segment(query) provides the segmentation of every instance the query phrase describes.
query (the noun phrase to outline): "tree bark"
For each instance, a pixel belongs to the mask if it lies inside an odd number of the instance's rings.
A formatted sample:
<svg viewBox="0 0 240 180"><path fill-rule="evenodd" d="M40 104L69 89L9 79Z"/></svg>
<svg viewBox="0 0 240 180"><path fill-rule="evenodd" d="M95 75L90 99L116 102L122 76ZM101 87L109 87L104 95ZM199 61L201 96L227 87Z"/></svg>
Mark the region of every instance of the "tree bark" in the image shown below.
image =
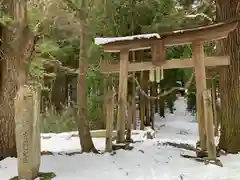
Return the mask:
<svg viewBox="0 0 240 180"><path fill-rule="evenodd" d="M16 157L17 155L16 149L15 132L14 111L14 99L17 87L16 88L16 83L14 79L14 71L10 71L15 68L12 65L12 63L8 63L8 59L3 58L0 63L1 82L0 89L0 141L0 160L10 156L11 157ZM9 72L8 70L9 68L10 70Z"/></svg>
<svg viewBox="0 0 240 180"><path fill-rule="evenodd" d="M220 148L225 150L230 153L240 152L240 119L239 121L240 113L240 93L239 89L240 85L239 77L240 73L239 49L240 47L240 30L239 25L236 30L230 33L227 39L220 41L221 49L221 53L225 54L230 56L230 65L222 70L220 74L220 87L221 109L221 129L220 142L219 144ZM239 2L235 0L229 1L221 0L217 1L217 20L220 21L226 20L235 17L240 14L238 13Z"/></svg>
<svg viewBox="0 0 240 180"><path fill-rule="evenodd" d="M95 147L93 143L88 122L88 108L87 103L86 82L86 78L85 76L87 72L88 66L88 62L87 55L88 49L87 26L87 12L86 12L88 7L87 2L86 0L82 0L80 10L83 12L79 12L78 11L79 15L81 27L80 34L80 47L79 62L79 66L78 87L78 94L77 98L78 108L78 116L77 121L80 140L81 148L82 148L82 152L92 152L96 153L98 152Z"/></svg>
<svg viewBox="0 0 240 180"><path fill-rule="evenodd" d="M156 102L155 104L156 100L151 100L151 126L153 130L154 128L155 121L154 123L154 119L155 120L154 118L155 116L155 112L156 108L155 110ZM151 82L151 90L150 95L152 96L156 96L157 94L156 87L156 83L155 82Z"/></svg>
<svg viewBox="0 0 240 180"><path fill-rule="evenodd" d="M7 157L12 156L16 157L17 154L16 149L15 133L14 110L14 99L19 86L25 84L27 81L27 74L30 61L36 42L34 36L29 28L27 24L26 14L27 10L27 0L19 1L9 0L5 0L2 2L5 8L4 12L11 16L14 22L10 27L2 27L1 48L0 75L0 141L0 159L3 159Z"/></svg>
<svg viewBox="0 0 240 180"><path fill-rule="evenodd" d="M59 73L56 78L52 89L51 96L51 100L52 104L56 109L57 113L58 112L62 111L67 104L68 99L67 94L68 89L67 82L67 78L65 74L61 73Z"/></svg>
<svg viewBox="0 0 240 180"><path fill-rule="evenodd" d="M142 94L141 93L139 99L140 114L140 130L144 130L145 118L145 112L146 108L144 107L146 107L145 100L146 97ZM141 76L140 84L142 88L143 88L145 84L144 73L145 72L141 72L140 78Z"/></svg>
<svg viewBox="0 0 240 180"><path fill-rule="evenodd" d="M165 106L164 97L162 97L158 99L159 112L160 116L161 117L165 118Z"/></svg>

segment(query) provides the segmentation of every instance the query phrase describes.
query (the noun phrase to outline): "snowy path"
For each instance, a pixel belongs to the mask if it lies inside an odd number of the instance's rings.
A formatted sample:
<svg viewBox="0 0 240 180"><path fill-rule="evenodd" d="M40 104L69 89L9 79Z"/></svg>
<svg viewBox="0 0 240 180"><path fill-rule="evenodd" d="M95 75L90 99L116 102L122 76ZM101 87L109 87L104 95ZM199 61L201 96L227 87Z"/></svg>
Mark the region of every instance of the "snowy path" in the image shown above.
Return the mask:
<svg viewBox="0 0 240 180"><path fill-rule="evenodd" d="M187 159L180 157L180 154L183 150L160 145L158 142L165 142L165 141L195 144L198 137L197 124L193 121L192 123L193 117L185 113L184 100L180 98L176 103L176 111L174 115L168 114L164 120L157 118L156 123L157 131L155 140L145 140L141 143L135 143L133 151L127 151L119 150L114 156L107 153L102 155L86 154L70 156L42 156L41 169L42 172L55 172L57 176L55 180L112 180L114 177L114 180L240 180L240 175L239 171L240 165L240 155L229 155L220 159L224 165L223 169L214 165L206 165ZM42 139L42 150L57 152L75 151L80 150L78 137L71 137L66 133L62 134L53 134L51 139ZM6 180L17 175L17 163L15 158L8 158L0 163L0 180ZM104 148L105 140L99 138L94 140L96 147L102 151ZM142 132L140 135L136 135L133 139L142 139ZM190 154L193 152L188 152L186 153Z"/></svg>

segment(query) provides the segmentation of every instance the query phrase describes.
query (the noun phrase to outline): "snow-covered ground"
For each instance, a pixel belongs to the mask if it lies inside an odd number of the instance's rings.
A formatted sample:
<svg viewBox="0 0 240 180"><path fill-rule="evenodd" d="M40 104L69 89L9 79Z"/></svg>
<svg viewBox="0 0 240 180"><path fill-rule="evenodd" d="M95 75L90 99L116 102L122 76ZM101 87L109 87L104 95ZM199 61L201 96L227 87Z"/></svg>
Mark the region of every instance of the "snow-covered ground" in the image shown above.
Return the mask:
<svg viewBox="0 0 240 180"><path fill-rule="evenodd" d="M222 168L215 165L205 165L199 162L181 157L180 154L184 153L190 155L194 155L192 152L167 146L163 146L158 142L169 142L186 143L194 145L198 138L198 134L197 125L193 117L185 111L185 100L181 98L175 102L176 109L175 114L168 114L164 120L156 116L156 139L144 139L143 132L134 136L134 139L141 139L144 141L134 144L134 149L131 151L118 150L115 155L107 153L101 155L89 154L80 154L71 156L61 155L47 155L41 157L41 172L54 172L57 176L53 179L60 180L120 180L240 180L240 175L239 171L240 165L240 155L227 155L220 158L224 166ZM71 152L80 150L79 138L73 137L67 133L61 134L51 134L51 138L42 138L42 151L61 152ZM9 158L0 162L0 180L6 180L17 175L17 162L15 158ZM105 140L101 138L94 139L95 146L100 150L104 150Z"/></svg>

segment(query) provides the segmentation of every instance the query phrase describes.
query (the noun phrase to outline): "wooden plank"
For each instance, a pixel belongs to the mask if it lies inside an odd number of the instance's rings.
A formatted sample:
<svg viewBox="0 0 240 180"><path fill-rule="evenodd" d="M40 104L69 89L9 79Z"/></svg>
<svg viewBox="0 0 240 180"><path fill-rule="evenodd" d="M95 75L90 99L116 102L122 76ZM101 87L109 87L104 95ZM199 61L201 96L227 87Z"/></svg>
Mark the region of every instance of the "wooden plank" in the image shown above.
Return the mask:
<svg viewBox="0 0 240 180"><path fill-rule="evenodd" d="M134 121L132 121L133 119L133 115L135 112L133 114L133 110L132 106L136 106L136 104L132 104L132 97L130 94L129 98L128 109L128 116L126 125L127 125L126 129L127 131L126 135L126 139L129 143L132 139L131 138L132 122Z"/></svg>
<svg viewBox="0 0 240 180"><path fill-rule="evenodd" d="M207 138L207 142L208 158L211 160L216 160L216 148L214 134L214 130L213 113L212 102L211 91L209 90L205 90L203 93L204 108L205 126Z"/></svg>
<svg viewBox="0 0 240 180"><path fill-rule="evenodd" d="M139 97L140 99L139 103L140 109L140 130L144 130L146 117L146 100L147 100L145 96L144 95L140 93ZM143 89L144 92L147 92L146 86L147 86L148 79L149 77L148 72L145 71L144 73L142 70L140 78L140 84Z"/></svg>
<svg viewBox="0 0 240 180"><path fill-rule="evenodd" d="M190 44L195 41L210 41L225 38L228 36L229 32L233 31L236 27L239 21L235 20L234 21L222 23L215 24L207 26L205 26L189 29L178 30L161 34L160 35L161 38L164 42L165 46L172 46L177 45ZM157 38L143 38L141 39L135 39L124 41L116 41L102 45L105 52L120 52L121 49L137 50L148 49L152 46L152 42L157 40Z"/></svg>
<svg viewBox="0 0 240 180"><path fill-rule="evenodd" d="M144 99L146 98L141 92L139 95L139 103L140 119L140 130L144 130L144 126L145 112L145 103ZM140 73L140 77L139 82L141 87L144 88L145 83L145 80L146 72L141 71ZM143 54L142 52L140 56L139 55L139 59L142 63L144 61ZM146 89L142 89L144 90Z"/></svg>
<svg viewBox="0 0 240 180"><path fill-rule="evenodd" d="M112 133L113 129L114 113L114 97L113 92L110 88L106 94L107 99L106 100L106 112L107 110L106 115L106 138L105 151L107 152L111 152L112 150Z"/></svg>
<svg viewBox="0 0 240 180"><path fill-rule="evenodd" d="M192 59L183 59L179 60L167 60L165 64L163 66L164 69L168 69L187 68L192 68L194 65ZM228 56L222 56L216 57L218 56L214 57L205 57L205 66L225 66L230 64L230 60ZM144 71L148 71L151 70L157 66L155 66L151 63L153 62L137 62L135 63L129 63L128 68L128 72ZM100 72L105 74L106 73L119 73L120 65L121 64L102 64L100 67Z"/></svg>
<svg viewBox="0 0 240 180"><path fill-rule="evenodd" d="M214 135L217 136L218 136L218 129L219 125L218 124L217 114L216 105L216 91L215 80L213 79L211 80L211 84L212 100L213 115L214 119Z"/></svg>
<svg viewBox="0 0 240 180"><path fill-rule="evenodd" d="M133 75L132 82L132 110L131 108L132 112L132 117L133 129L136 130L136 89L135 76L135 72L133 72L132 75ZM132 51L132 58L133 60L131 61L135 62L135 53L136 52Z"/></svg>
<svg viewBox="0 0 240 180"><path fill-rule="evenodd" d="M151 103L151 116L152 122L151 126L154 131L155 127L155 123L154 119L156 111L155 112L156 106L156 101L158 100L152 100ZM150 95L153 96L157 96L157 86L156 82L151 82L151 83L150 87L151 85Z"/></svg>
<svg viewBox="0 0 240 180"><path fill-rule="evenodd" d="M127 106L127 87L128 77L129 51L125 49L120 52L120 67L119 84L118 103L118 110L117 129L117 143L121 143L125 141L125 121L126 119L125 114Z"/></svg>
<svg viewBox="0 0 240 180"><path fill-rule="evenodd" d="M196 42L192 44L192 50L194 66L195 71L196 89L196 101L197 117L199 132L200 142L200 146L203 151L207 150L206 149L206 136L204 118L203 100L203 96L202 96L204 91L207 87L206 81L205 62L203 59L205 58L204 55L204 50L203 43L201 42Z"/></svg>
<svg viewBox="0 0 240 180"><path fill-rule="evenodd" d="M152 64L158 66L162 66L162 64L164 64L166 60L165 57L165 49L163 40L157 40L155 41L154 41L151 47L152 60Z"/></svg>

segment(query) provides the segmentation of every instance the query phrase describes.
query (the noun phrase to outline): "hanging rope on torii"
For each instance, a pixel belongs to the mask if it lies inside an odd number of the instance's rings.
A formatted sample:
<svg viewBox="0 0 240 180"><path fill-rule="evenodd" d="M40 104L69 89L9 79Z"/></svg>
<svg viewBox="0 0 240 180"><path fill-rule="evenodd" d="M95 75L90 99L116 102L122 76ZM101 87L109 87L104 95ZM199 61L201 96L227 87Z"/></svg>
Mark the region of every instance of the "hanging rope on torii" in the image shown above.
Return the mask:
<svg viewBox="0 0 240 180"><path fill-rule="evenodd" d="M170 94L176 90L178 90L189 89L189 88L191 85L195 76L194 73L192 73L189 79L185 84L183 87L173 87L168 90L165 90L161 93L155 96L147 95L149 94L144 91L136 77L133 75L132 74L128 75L128 78L132 78L135 81L136 85L136 90L137 90L148 99L150 100L154 100L159 98L162 97L166 96ZM117 96L118 94L119 93L114 90L114 92L113 96ZM213 76L215 77L207 78L208 79L215 79L218 75Z"/></svg>
<svg viewBox="0 0 240 180"><path fill-rule="evenodd" d="M138 91L148 99L151 100L160 99L158 98L163 97L170 94L176 90L188 89L189 88L191 84L193 79L194 79L194 74L192 73L191 77L189 79L185 84L184 87L172 87L171 89L167 90L165 90L161 93L156 96L152 96L147 94L143 89L138 81L135 77L132 77L136 83L137 87L136 87Z"/></svg>
<svg viewBox="0 0 240 180"><path fill-rule="evenodd" d="M135 81L136 85L136 90L138 91L144 96L148 99L150 100L154 100L167 95L170 94L176 90L180 90L187 89L190 87L192 82L194 78L194 74L192 73L189 79L185 84L184 87L172 87L171 89L167 90L166 90L163 92L155 96L147 95L149 94L144 91L136 77L132 75L129 75L128 78L132 78ZM117 96L118 94L119 93L114 90L112 91L114 92L113 96Z"/></svg>
<svg viewBox="0 0 240 180"><path fill-rule="evenodd" d="M129 77L133 78L137 86L136 89L143 95L150 100L154 100L159 98L162 97L166 96L170 94L176 90L190 89L188 88L190 87L195 76L193 72L188 80L183 87L173 87L168 90L163 90L163 92L155 96L147 95L149 94L144 91L136 77L132 76L134 75L129 75ZM208 79L215 79L217 75L211 78L205 78ZM209 89L211 89L210 87Z"/></svg>

